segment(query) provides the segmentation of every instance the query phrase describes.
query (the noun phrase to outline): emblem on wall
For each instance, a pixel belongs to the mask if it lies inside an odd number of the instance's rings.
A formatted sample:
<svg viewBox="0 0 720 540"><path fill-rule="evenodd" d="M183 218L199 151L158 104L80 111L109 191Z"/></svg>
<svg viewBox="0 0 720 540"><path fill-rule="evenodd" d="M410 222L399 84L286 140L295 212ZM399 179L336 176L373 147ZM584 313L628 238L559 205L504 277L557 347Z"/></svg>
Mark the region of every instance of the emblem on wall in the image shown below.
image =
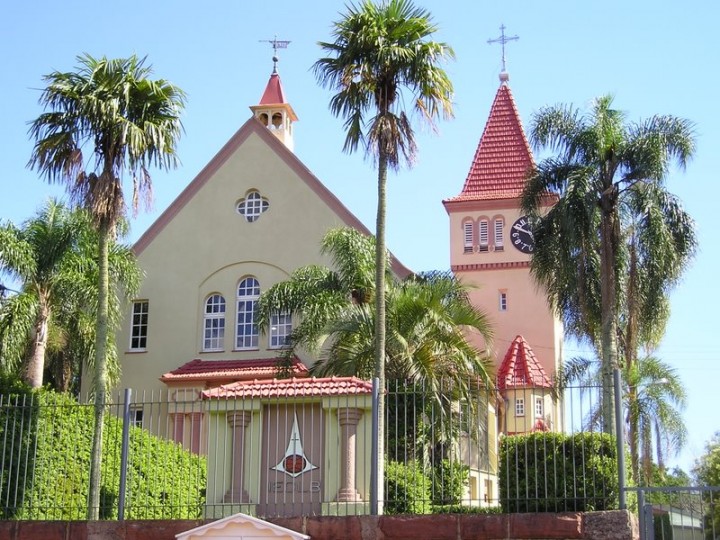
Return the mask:
<svg viewBox="0 0 720 540"><path fill-rule="evenodd" d="M289 441L283 459L271 469L283 472L293 477L296 477L304 473L319 468L312 464L305 454L302 445L297 417L297 413L295 413Z"/></svg>

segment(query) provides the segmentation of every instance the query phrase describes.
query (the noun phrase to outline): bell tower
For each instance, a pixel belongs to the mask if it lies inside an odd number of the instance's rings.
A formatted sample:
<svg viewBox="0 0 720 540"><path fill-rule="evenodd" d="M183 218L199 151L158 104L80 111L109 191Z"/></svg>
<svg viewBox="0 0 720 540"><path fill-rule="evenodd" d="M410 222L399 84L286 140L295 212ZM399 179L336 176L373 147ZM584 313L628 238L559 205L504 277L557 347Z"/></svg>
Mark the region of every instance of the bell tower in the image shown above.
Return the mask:
<svg viewBox="0 0 720 540"><path fill-rule="evenodd" d="M283 41L275 39L267 40L273 47L274 52L273 59L273 71L258 105L250 107L255 117L292 151L294 150L293 123L298 119L290 104L286 101L282 85L277 69L278 58L277 49L286 48L290 41Z"/></svg>
<svg viewBox="0 0 720 540"><path fill-rule="evenodd" d="M460 280L471 286L470 294L472 301L490 316L495 335L493 349L497 369L501 367L504 356L517 336L522 336L527 344L531 345L540 366L551 378L560 365L563 339L562 324L550 309L544 290L540 289L530 274L530 262L534 246L532 228L522 213L521 198L528 172L535 163L509 85L509 76L504 70L500 75L500 83L486 124L461 192L456 196L443 201L450 223L451 269ZM545 204L548 208L555 202L549 196Z"/></svg>

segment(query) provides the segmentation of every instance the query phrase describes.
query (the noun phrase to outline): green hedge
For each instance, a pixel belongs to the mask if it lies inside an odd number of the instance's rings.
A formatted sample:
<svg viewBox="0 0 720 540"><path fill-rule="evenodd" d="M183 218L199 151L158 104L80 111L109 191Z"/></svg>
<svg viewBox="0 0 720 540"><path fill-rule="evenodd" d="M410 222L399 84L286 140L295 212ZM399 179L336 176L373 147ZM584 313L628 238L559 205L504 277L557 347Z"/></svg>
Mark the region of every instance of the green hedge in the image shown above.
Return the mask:
<svg viewBox="0 0 720 540"><path fill-rule="evenodd" d="M615 439L608 435L596 433L579 433L572 435L557 433L535 433L504 437L500 446L500 470L499 474L500 500L503 510L508 513L525 512L595 511L617 509L619 505L618 488L618 475Z"/></svg>
<svg viewBox="0 0 720 540"><path fill-rule="evenodd" d="M51 520L86 520L90 462L93 428L93 406L79 403L69 396L40 390L17 399L27 402L25 407L18 407L4 394L0 416L0 435L3 442L2 519ZM182 449L178 444L160 439L139 428L131 427L125 513L127 519L199 518L202 514L206 476L205 459ZM101 505L100 514L102 519L116 519L118 514L122 421L111 414L106 414L102 463ZM18 467L18 472L12 472L11 464Z"/></svg>
<svg viewBox="0 0 720 540"><path fill-rule="evenodd" d="M394 514L425 514L430 513L431 509L430 495L431 481L423 472L421 467L415 463L405 464L394 461L388 461L385 465L385 478L386 486L384 512L389 515Z"/></svg>

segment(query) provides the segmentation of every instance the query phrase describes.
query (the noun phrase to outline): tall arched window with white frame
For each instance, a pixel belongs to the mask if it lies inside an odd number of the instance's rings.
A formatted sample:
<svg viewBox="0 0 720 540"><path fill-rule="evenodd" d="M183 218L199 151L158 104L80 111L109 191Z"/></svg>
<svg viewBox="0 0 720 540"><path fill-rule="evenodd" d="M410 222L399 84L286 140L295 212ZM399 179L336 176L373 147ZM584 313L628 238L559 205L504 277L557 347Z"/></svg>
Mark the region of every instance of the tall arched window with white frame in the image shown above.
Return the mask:
<svg viewBox="0 0 720 540"><path fill-rule="evenodd" d="M237 292L237 320L236 341L235 348L241 350L254 349L258 349L258 340L259 334L256 322L257 304L260 294L260 289L259 282L253 277L247 277L240 282Z"/></svg>
<svg viewBox="0 0 720 540"><path fill-rule="evenodd" d="M226 308L226 303L224 297L219 294L213 294L205 301L203 351L220 351L224 349L225 318Z"/></svg>

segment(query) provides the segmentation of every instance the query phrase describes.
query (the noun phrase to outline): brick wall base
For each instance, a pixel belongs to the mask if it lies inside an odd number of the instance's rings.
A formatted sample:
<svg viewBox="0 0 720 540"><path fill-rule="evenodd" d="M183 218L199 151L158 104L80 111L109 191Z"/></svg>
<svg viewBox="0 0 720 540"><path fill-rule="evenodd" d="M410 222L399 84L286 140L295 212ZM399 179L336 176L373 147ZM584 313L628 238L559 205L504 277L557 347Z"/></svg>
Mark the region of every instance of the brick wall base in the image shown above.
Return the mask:
<svg viewBox="0 0 720 540"><path fill-rule="evenodd" d="M270 519L273 523L311 536L312 540L419 540L423 539L440 540L498 540L502 539L525 540L638 540L637 518L626 510L588 513L483 515L373 516L282 518ZM203 524L202 521L177 520L173 521L149 521L47 522L0 521L0 540L175 540L175 535Z"/></svg>

